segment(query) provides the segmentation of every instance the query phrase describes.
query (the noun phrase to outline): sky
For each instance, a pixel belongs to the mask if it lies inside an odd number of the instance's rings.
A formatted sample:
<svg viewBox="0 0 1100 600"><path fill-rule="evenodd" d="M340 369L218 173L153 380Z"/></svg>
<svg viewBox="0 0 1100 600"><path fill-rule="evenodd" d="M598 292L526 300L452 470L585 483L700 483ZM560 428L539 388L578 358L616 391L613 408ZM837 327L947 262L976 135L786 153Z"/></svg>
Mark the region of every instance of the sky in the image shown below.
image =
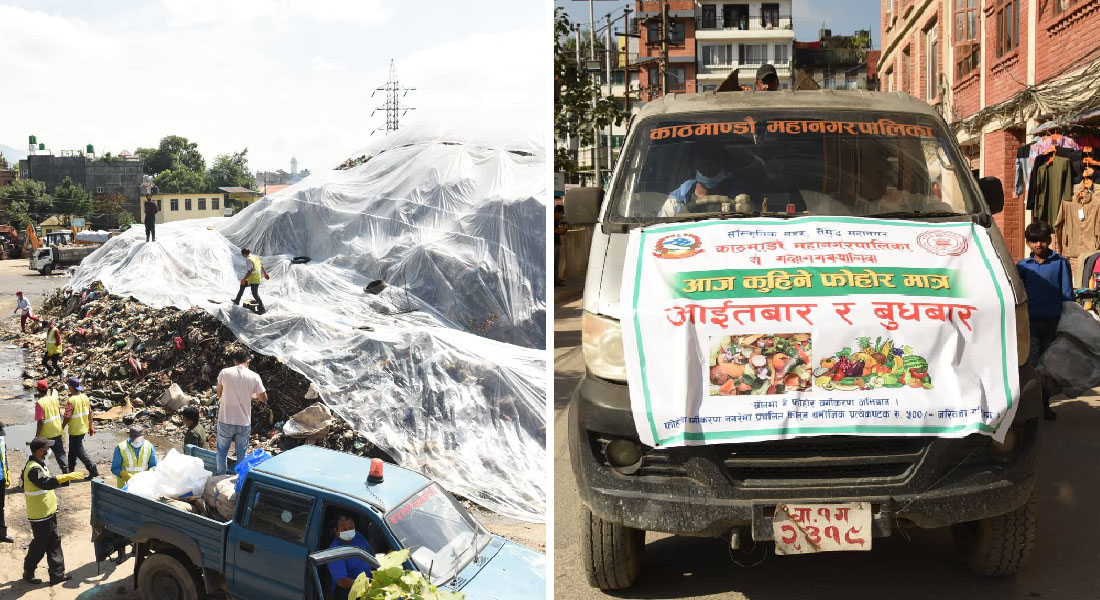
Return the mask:
<svg viewBox="0 0 1100 600"><path fill-rule="evenodd" d="M855 30L871 28L873 48L880 48L880 16L881 4L880 0L793 0L792 15L794 22L795 40L800 41L817 41L820 28L831 29L834 35L851 35ZM582 23L586 28L589 21L589 2L585 0L555 0L555 6L565 7L572 21ZM616 12L613 18L622 14L622 7L627 6L633 9L635 2L631 0L597 0L593 2L596 20L599 21L610 12ZM722 4L724 0L715 0L715 4ZM616 29L621 29L621 24L616 24Z"/></svg>
<svg viewBox="0 0 1100 600"><path fill-rule="evenodd" d="M442 123L478 121L491 114L495 122L550 120L552 97L549 4L528 0L492 0L397 2L390 0L166 0L73 2L66 0L0 0L0 105L5 116L0 121L0 144L24 150L31 133L53 151L82 149L90 142L99 154L155 146L165 135L179 135L197 143L209 166L217 155L248 149L250 170L289 170L292 155L301 169L330 169L367 144L374 129L385 124L385 112L370 113L385 102L384 94L371 92L386 83L393 58L401 86L414 87L400 102L415 109L401 117L402 128L429 121Z"/></svg>

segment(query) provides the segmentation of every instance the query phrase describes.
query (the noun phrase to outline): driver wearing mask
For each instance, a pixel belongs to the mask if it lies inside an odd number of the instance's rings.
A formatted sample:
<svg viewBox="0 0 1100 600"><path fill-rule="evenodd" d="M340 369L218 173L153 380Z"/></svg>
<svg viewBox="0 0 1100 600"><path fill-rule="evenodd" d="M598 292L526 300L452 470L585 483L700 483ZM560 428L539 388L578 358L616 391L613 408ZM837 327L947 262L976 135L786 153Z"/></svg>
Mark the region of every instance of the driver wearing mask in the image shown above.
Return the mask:
<svg viewBox="0 0 1100 600"><path fill-rule="evenodd" d="M332 562L327 564L332 581L334 598L338 600L347 600L350 588L360 573L365 573L369 578L372 571L369 564L358 558L351 558L340 561ZM374 554L369 544L364 536L355 530L355 519L348 513L342 512L337 515L333 531L335 535L329 548L334 548L342 546L354 546L362 549L369 554Z"/></svg>
<svg viewBox="0 0 1100 600"><path fill-rule="evenodd" d="M746 182L756 180L763 176L757 172L762 170L756 158L738 149L732 167L738 172L736 177L729 167L731 161L724 146L718 143L708 143L696 147L697 167L694 177L680 184L669 196L664 203L659 213L659 217L672 217L683 213L717 211L721 209L719 205L704 208L705 205L728 202L739 194L749 191ZM747 177L748 171L757 171Z"/></svg>

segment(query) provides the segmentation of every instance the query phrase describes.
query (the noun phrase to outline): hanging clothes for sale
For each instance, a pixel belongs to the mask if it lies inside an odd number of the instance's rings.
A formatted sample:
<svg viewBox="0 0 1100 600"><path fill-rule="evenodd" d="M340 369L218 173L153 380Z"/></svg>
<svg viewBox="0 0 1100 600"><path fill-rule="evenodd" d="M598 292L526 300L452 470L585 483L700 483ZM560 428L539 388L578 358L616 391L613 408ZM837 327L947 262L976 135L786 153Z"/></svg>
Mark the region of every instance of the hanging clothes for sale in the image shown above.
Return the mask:
<svg viewBox="0 0 1100 600"><path fill-rule="evenodd" d="M1069 159L1048 152L1037 157L1035 167L1033 171L1034 188L1032 196L1028 200L1027 206L1032 209L1032 216L1034 221L1044 221L1050 224L1055 223L1062 201L1070 198L1073 192L1072 175Z"/></svg>
<svg viewBox="0 0 1100 600"><path fill-rule="evenodd" d="M1016 156L1014 175L1014 195L1018 197L1026 197L1027 193L1027 188L1034 161L1034 157L1030 156L1031 149L1035 146L1035 142L1033 141L1018 148Z"/></svg>
<svg viewBox="0 0 1100 600"><path fill-rule="evenodd" d="M1082 184L1078 184L1074 189L1071 199L1063 201L1053 224L1054 234L1051 247L1072 263L1072 272L1079 275L1083 274L1082 263L1086 258L1100 249L1100 189L1095 190L1087 188Z"/></svg>

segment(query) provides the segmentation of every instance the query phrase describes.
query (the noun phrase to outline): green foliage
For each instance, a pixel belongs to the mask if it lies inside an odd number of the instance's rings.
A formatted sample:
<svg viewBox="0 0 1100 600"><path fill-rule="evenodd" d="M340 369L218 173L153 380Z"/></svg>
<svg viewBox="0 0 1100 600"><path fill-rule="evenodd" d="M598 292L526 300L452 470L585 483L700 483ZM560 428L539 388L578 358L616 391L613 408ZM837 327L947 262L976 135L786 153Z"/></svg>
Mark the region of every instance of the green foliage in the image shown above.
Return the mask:
<svg viewBox="0 0 1100 600"><path fill-rule="evenodd" d="M226 155L220 155L216 157L208 173L212 189L223 187L251 187L251 177L248 170L247 147L240 152Z"/></svg>
<svg viewBox="0 0 1100 600"><path fill-rule="evenodd" d="M349 600L462 600L466 597L463 593L440 590L429 582L421 573L404 569L403 565L409 559L409 551L405 549L394 552L390 552L379 559L380 567L374 570L372 579L362 574L355 580L349 592Z"/></svg>
<svg viewBox="0 0 1100 600"><path fill-rule="evenodd" d="M53 197L53 205L54 211L61 215L87 215L92 211L93 205L92 195L85 190L81 185L73 183L70 177L65 177L61 184L55 187Z"/></svg>
<svg viewBox="0 0 1100 600"><path fill-rule="evenodd" d="M132 214L124 208L126 201L125 196L117 192L111 192L106 194L97 195L94 200L94 210L95 216L91 219L92 226L98 229L114 227L134 222Z"/></svg>
<svg viewBox="0 0 1100 600"><path fill-rule="evenodd" d="M0 208L6 215L6 221L17 228L24 229L29 223L42 220L52 213L52 199L46 192L45 183L29 179L17 179L8 186L0 189Z"/></svg>
<svg viewBox="0 0 1100 600"><path fill-rule="evenodd" d="M155 183L160 193L202 193L211 189L205 173L194 171L185 167L177 169L170 169L162 172L154 178Z"/></svg>
<svg viewBox="0 0 1100 600"><path fill-rule="evenodd" d="M569 37L572 25L563 8L556 6L554 29L554 71L556 92L554 129L556 138L561 139L568 137L578 139L581 146L593 145L595 141L594 128L604 129L611 125L620 125L627 116L624 109L611 98L598 97L594 106L592 98L600 92L598 81L591 77L575 59L575 44L571 43ZM565 149L555 150L555 170L574 174L577 166Z"/></svg>
<svg viewBox="0 0 1100 600"><path fill-rule="evenodd" d="M135 151L136 155L143 159L143 173L155 176L165 171L185 168L196 173L203 173L206 167L205 160L202 155L197 149L197 144L181 136L170 135L161 139L157 148L139 148Z"/></svg>

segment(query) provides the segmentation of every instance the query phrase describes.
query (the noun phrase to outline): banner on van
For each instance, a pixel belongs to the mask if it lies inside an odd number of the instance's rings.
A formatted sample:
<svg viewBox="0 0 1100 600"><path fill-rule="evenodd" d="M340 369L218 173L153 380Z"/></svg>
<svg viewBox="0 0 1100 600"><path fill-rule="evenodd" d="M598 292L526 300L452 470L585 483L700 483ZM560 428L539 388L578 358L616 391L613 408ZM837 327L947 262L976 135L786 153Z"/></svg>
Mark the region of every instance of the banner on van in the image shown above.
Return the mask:
<svg viewBox="0 0 1100 600"><path fill-rule="evenodd" d="M745 219L662 225L631 231L624 274L622 328L633 414L642 442L655 446L755 441L814 435L908 435L960 437L976 432L1003 439L1020 399L1013 290L986 230L971 223L926 223L834 217L810 217L794 219Z"/></svg>

